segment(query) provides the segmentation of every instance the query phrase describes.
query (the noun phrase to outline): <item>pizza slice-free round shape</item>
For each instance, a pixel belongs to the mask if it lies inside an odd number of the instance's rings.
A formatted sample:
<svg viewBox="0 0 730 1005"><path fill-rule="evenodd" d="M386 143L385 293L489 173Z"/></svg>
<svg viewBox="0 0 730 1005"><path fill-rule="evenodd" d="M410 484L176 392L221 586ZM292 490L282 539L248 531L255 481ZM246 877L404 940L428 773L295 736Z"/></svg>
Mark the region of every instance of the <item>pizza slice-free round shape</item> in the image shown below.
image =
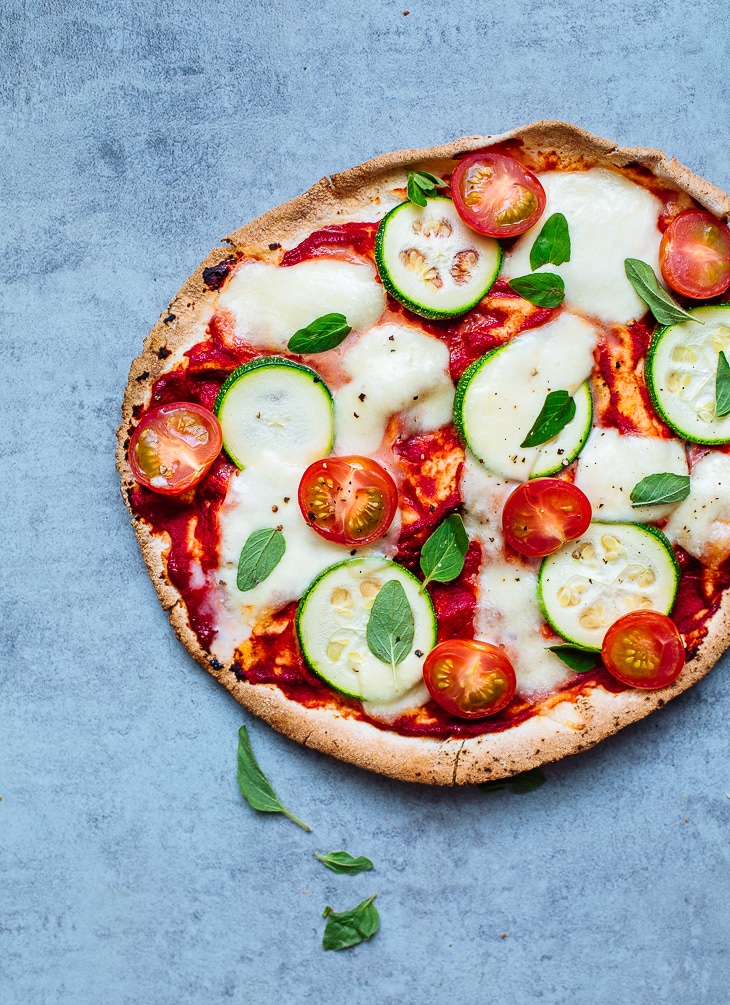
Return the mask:
<svg viewBox="0 0 730 1005"><path fill-rule="evenodd" d="M201 265L161 315L129 373L117 452L123 495L160 600L186 649L245 706L296 741L391 777L435 784L462 784L503 777L585 749L661 706L705 675L730 642L730 513L725 502L730 469L722 431L730 402L724 307L669 288L661 269L662 235L683 212L706 210L723 229L730 210L729 197L657 150L623 149L567 124L544 121L498 136L464 138L438 148L391 153L330 178L230 235ZM680 632L687 662L674 684L654 690L628 688L600 664L578 672L564 647L599 651L599 616L614 624L624 611L667 611ZM562 580L539 583L542 560L513 550L504 542L504 502L520 484L543 476L574 483L588 500L596 531L543 561ZM483 719L456 716L425 687L420 670L433 647L454 638L496 646L514 671L516 690L508 705ZM192 403L175 434L194 451L219 420L223 450L175 492L176 451L153 421L156 408ZM146 445L147 482L137 479L128 461L131 439ZM448 186L461 161L468 176L462 213ZM650 290L630 282L626 260L645 263ZM485 219L509 221L508 237L495 237L474 227ZM546 504L533 519L560 528L561 514ZM601 588L594 588L588 566L601 559ZM468 683L469 656L452 672ZM519 165L514 171L489 173L494 163ZM319 479L301 486L313 462ZM324 536L317 527L350 528ZM376 465L386 476L367 480Z"/></svg>

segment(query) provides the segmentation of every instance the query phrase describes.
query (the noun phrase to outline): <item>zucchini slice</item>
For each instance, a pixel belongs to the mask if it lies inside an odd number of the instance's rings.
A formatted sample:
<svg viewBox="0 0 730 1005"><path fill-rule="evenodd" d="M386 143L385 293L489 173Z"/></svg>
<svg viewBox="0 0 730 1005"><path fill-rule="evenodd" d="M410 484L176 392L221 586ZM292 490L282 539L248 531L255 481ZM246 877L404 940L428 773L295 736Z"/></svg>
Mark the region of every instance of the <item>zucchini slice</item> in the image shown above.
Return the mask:
<svg viewBox="0 0 730 1005"><path fill-rule="evenodd" d="M224 448L235 464L241 469L252 463L265 452L269 452L288 462L301 462L303 467L330 452L334 433L333 405L331 393L318 374L308 367L281 357L262 357L238 368L224 382L216 399L214 410L221 424Z"/></svg>
<svg viewBox="0 0 730 1005"><path fill-rule="evenodd" d="M730 416L716 417L715 383L720 350L730 353L730 304L696 308L689 312L694 320L666 327L656 333L649 350L645 366L646 382L653 405L667 425L686 440L706 444L730 443Z"/></svg>
<svg viewBox="0 0 730 1005"><path fill-rule="evenodd" d="M543 560L538 578L538 599L546 619L557 633L570 642L590 650L600 650L606 630L619 618L633 610L652 609L668 614L673 605L679 580L679 566L668 539L657 528L635 524L609 524L592 522L583 537L567 543L558 551Z"/></svg>
<svg viewBox="0 0 730 1005"><path fill-rule="evenodd" d="M477 459L490 471L504 478L521 480L555 473L574 460L586 442L591 428L593 409L590 387L584 380L585 370L559 351L546 361L540 359L542 332L537 330L517 337L481 357L464 372L457 386L454 404L454 422L463 440ZM543 405L548 392L561 388L573 393L576 404L576 415L553 439L537 447L521 447Z"/></svg>
<svg viewBox="0 0 730 1005"><path fill-rule="evenodd" d="M296 621L297 634L306 661L316 674L338 691L365 701L380 703L392 702L422 681L423 660L436 643L436 618L429 595L421 589L421 583L404 568L386 559L371 557L344 561L329 568L313 582L299 604ZM389 580L398 580L404 589L414 617L415 629L411 652L396 668L397 690L391 665L380 661L368 648L366 634L371 609L377 593Z"/></svg>
<svg viewBox="0 0 730 1005"><path fill-rule="evenodd" d="M413 312L427 318L449 318L466 312L483 298L496 280L502 261L502 250L497 241L474 232L460 218L451 199L436 197L428 199L426 207L422 208L409 201L399 204L384 217L377 231L375 253L377 268L384 286L391 294Z"/></svg>

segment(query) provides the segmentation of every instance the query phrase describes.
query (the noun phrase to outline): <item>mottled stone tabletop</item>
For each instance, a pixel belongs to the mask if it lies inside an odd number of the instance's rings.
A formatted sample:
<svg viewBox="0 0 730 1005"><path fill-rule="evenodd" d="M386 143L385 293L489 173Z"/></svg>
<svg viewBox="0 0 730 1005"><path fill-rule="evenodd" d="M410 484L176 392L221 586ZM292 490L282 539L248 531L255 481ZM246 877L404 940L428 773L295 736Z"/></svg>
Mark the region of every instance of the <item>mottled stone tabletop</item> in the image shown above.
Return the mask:
<svg viewBox="0 0 730 1005"><path fill-rule="evenodd" d="M391 149L438 144L463 134L494 133L541 118L562 118L623 144L661 147L722 188L730 188L727 7L718 0L453 0L354 0L222 2L7 0L0 7L0 246L2 250L2 617L0 621L0 1000L9 1005L204 1005L231 1000L243 1003L543 1003L590 1005L727 1002L730 800L728 659L686 696L582 756L546 768L548 783L533 793L434 790L387 781L297 746L251 717L186 655L160 610L119 495L112 450L126 375L147 331L183 281L224 234L329 174ZM237 730L242 722L283 800L314 829L309 835L282 817L255 814L241 799L235 777ZM342 953L322 951L323 907L344 909L376 891L383 925L373 941ZM312 855L339 847L372 858L376 871L349 878L327 872Z"/></svg>

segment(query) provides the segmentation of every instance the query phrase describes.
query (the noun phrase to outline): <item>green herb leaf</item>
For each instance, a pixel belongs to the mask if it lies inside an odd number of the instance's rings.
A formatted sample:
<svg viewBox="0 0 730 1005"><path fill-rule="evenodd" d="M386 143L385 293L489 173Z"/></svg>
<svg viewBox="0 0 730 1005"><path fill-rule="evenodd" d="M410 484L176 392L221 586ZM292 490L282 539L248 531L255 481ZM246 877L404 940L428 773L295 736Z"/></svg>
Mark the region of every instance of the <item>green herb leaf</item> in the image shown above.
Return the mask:
<svg viewBox="0 0 730 1005"><path fill-rule="evenodd" d="M363 856L355 858L345 851L328 852L324 855L315 854L315 857L331 870L336 873L353 875L365 871L373 870L373 865L372 861Z"/></svg>
<svg viewBox="0 0 730 1005"><path fill-rule="evenodd" d="M730 368L724 351L719 351L716 375L715 390L716 407L715 405L715 418L721 418L727 416L730 412Z"/></svg>
<svg viewBox="0 0 730 1005"><path fill-rule="evenodd" d="M291 352L299 354L311 354L323 352L338 347L352 330L343 314L337 313L329 313L316 319L304 328L299 330L289 339L288 348Z"/></svg>
<svg viewBox="0 0 730 1005"><path fill-rule="evenodd" d="M427 172L408 172L407 189L407 196L410 201L422 207L427 206L427 197L432 197L436 195L436 191L438 187L444 187L446 183L441 179Z"/></svg>
<svg viewBox="0 0 730 1005"><path fill-rule="evenodd" d="M246 727L242 725L239 730L237 779L241 793L253 809L263 812L282 813L305 830L311 833L312 829L284 808L258 764L252 750Z"/></svg>
<svg viewBox="0 0 730 1005"><path fill-rule="evenodd" d="M397 580L388 580L380 590L375 598L366 629L366 638L369 649L378 659L392 666L395 690L398 691L395 667L409 654L413 642L415 629L413 614L402 584Z"/></svg>
<svg viewBox="0 0 730 1005"><path fill-rule="evenodd" d="M324 950L341 950L351 947L371 938L378 931L380 922L377 908L372 904L377 894L373 895L350 911L336 912L328 905L325 909L322 916L327 919L322 943Z"/></svg>
<svg viewBox="0 0 730 1005"><path fill-rule="evenodd" d="M655 504L670 503L677 503L687 498L690 493L690 475L679 475L674 473L666 472L651 475L644 478L635 485L630 494L630 499L633 506L637 507Z"/></svg>
<svg viewBox="0 0 730 1005"><path fill-rule="evenodd" d="M694 319L676 303L674 299L661 287L653 270L648 264L640 260L630 258L625 260L625 272L635 291L648 307L658 322L663 325L672 325Z"/></svg>
<svg viewBox="0 0 730 1005"><path fill-rule="evenodd" d="M547 647L547 649L556 655L564 663L571 669L578 673L586 673L596 668L600 663L600 654L594 651L584 649L578 646L566 644Z"/></svg>
<svg viewBox="0 0 730 1005"><path fill-rule="evenodd" d="M549 217L535 241L530 253L530 266L533 271L546 264L560 265L570 260L571 246L569 231L566 217L561 213L555 213Z"/></svg>
<svg viewBox="0 0 730 1005"><path fill-rule="evenodd" d="M524 441L520 444L521 448L535 447L552 439L573 419L576 413L576 403L567 390L556 390L548 393L542 408L538 416Z"/></svg>
<svg viewBox="0 0 730 1005"><path fill-rule="evenodd" d="M535 768L507 778L481 783L478 787L484 791L492 791L509 787L517 794L522 794L533 791L543 785L546 781L546 777L540 768Z"/></svg>
<svg viewBox="0 0 730 1005"><path fill-rule="evenodd" d="M462 519L458 514L452 514L432 533L423 546L420 561L420 566L425 578L422 587L422 591L430 581L443 582L452 581L461 573L469 543Z"/></svg>
<svg viewBox="0 0 730 1005"><path fill-rule="evenodd" d="M517 293L525 299L537 306L552 308L558 307L563 301L565 292L563 279L558 275L553 273L534 273L534 274L516 278L509 281L510 287Z"/></svg>
<svg viewBox="0 0 730 1005"><path fill-rule="evenodd" d="M283 533L275 528L264 528L259 530L252 532L243 546L239 560L237 574L237 587L242 593L254 588L267 578L282 558L286 549L286 545Z"/></svg>

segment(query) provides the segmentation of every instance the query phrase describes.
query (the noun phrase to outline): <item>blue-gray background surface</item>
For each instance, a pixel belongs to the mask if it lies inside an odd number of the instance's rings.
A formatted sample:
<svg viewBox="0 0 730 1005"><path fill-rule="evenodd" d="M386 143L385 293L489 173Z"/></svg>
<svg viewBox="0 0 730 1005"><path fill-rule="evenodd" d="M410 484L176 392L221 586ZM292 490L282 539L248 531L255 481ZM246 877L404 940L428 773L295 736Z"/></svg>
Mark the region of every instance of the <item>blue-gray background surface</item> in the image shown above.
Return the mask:
<svg viewBox="0 0 730 1005"><path fill-rule="evenodd" d="M709 0L480 0L324 0L48 2L9 0L0 5L0 207L2 371L2 612L0 620L0 1000L8 1005L279 1003L546 1003L586 1005L728 1002L730 767L728 661L665 710L579 757L548 768L548 783L530 795L425 789L384 780L296 746L249 716L186 655L160 609L122 505L113 463L114 437L128 368L159 312L220 237L329 174L391 149L436 144L464 134L496 132L540 118L563 118L621 143L661 147L721 187L730 188L727 5ZM257 815L242 802L235 781L236 732L242 722L283 800L314 828L310 836L282 817ZM375 940L344 953L322 952L323 906L345 909L376 890L383 925ZM327 873L312 854L338 848L372 857L377 871L352 878Z"/></svg>

